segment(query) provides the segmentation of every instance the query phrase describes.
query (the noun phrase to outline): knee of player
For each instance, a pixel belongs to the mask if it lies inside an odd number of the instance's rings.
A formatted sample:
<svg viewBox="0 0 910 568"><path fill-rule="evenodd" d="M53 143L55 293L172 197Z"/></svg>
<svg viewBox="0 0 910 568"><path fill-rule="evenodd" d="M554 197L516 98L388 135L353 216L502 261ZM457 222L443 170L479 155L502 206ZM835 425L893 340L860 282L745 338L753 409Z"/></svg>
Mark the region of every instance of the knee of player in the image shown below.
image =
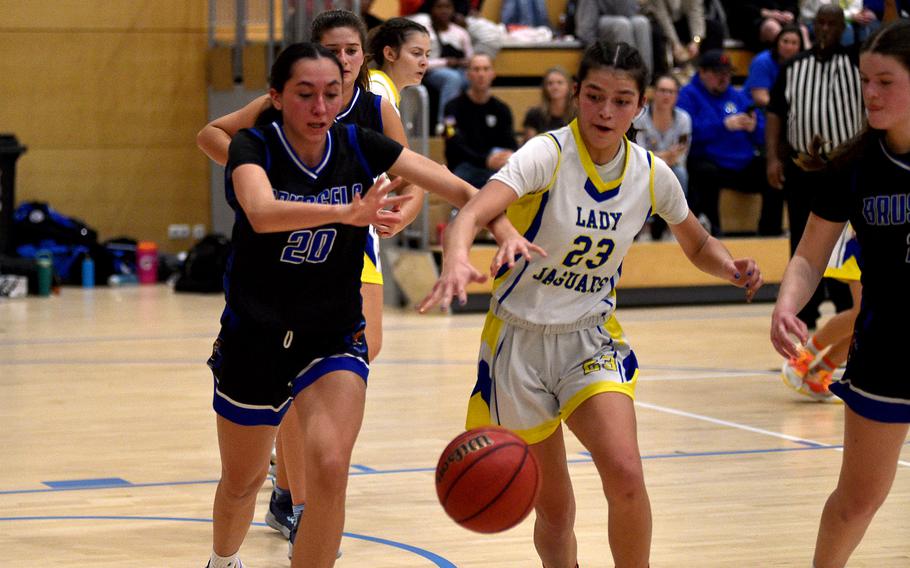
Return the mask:
<svg viewBox="0 0 910 568"><path fill-rule="evenodd" d="M538 499L537 505L535 509L538 524L542 524L548 534L558 534L563 531L572 529L575 521L575 507L573 501L568 501L556 502L550 501L551 505L547 505L545 499Z"/></svg>
<svg viewBox="0 0 910 568"><path fill-rule="evenodd" d="M227 497L231 499L240 500L256 495L259 491L266 476L268 468L268 463L259 471L253 472L249 470L240 471L227 467L223 468L220 483L220 491Z"/></svg>
<svg viewBox="0 0 910 568"><path fill-rule="evenodd" d="M643 472L640 457L636 456L629 456L613 460L608 466L600 468L603 485L606 496L610 499L617 498L622 499L637 498L645 493L645 488Z"/></svg>
<svg viewBox="0 0 910 568"><path fill-rule="evenodd" d="M842 505L839 509L838 513L842 520L848 522L859 519L868 519L874 516L874 515L884 502L888 492L878 492L864 488L863 490L845 491L839 488L838 492L841 498Z"/></svg>
<svg viewBox="0 0 910 568"><path fill-rule="evenodd" d="M320 486L325 490L329 491L340 488L343 489L346 484L350 465L350 456L339 450L335 449L322 454L314 459L315 473L312 477L312 481Z"/></svg>

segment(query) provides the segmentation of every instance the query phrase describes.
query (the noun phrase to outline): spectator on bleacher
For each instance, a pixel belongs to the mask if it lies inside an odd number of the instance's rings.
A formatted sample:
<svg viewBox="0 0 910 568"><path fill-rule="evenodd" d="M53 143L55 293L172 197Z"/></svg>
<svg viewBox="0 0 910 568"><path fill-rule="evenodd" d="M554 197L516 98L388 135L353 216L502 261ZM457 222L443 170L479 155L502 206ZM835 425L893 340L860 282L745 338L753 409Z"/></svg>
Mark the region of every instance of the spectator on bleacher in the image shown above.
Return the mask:
<svg viewBox="0 0 910 568"><path fill-rule="evenodd" d="M503 0L500 19L501 23L507 26L512 25L518 25L534 27L550 27L549 17L544 0Z"/></svg>
<svg viewBox="0 0 910 568"><path fill-rule="evenodd" d="M561 67L553 67L544 73L541 91L541 104L531 108L527 111L523 121L523 141L526 141L540 133L561 128L570 122L575 116L576 111L574 101L574 82L568 71Z"/></svg>
<svg viewBox="0 0 910 568"><path fill-rule="evenodd" d="M750 64L749 73L743 87L743 91L750 96L756 106L763 109L767 106L770 100L770 93L782 66L804 49L803 36L799 27L794 24L787 24L782 29L772 47L763 51L754 57Z"/></svg>
<svg viewBox="0 0 910 568"><path fill-rule="evenodd" d="M648 68L649 73L653 73L654 63L651 22L641 12L639 0L578 0L576 10L576 35L584 44L589 45L598 40L605 40L615 43L624 42L636 48Z"/></svg>
<svg viewBox="0 0 910 568"><path fill-rule="evenodd" d="M400 112L400 89L419 84L426 73L430 48L429 34L426 28L411 19L396 16L386 21L370 33L368 46L371 61L377 67L369 71L369 90L387 99Z"/></svg>
<svg viewBox="0 0 910 568"><path fill-rule="evenodd" d="M881 27L882 23L890 22L892 19L907 18L910 14L910 0L894 0L894 13L887 13L886 5L889 0L863 0L863 9L860 13L853 17L852 25L856 38L856 43L860 44L877 30Z"/></svg>
<svg viewBox="0 0 910 568"><path fill-rule="evenodd" d="M752 107L749 97L731 85L732 66L729 57L720 50L704 52L698 61L698 73L680 92L678 106L690 114L692 121L692 140L687 165L689 176L689 198L691 207L700 217L704 214L714 235L723 234L718 210L719 192L723 188L762 195L762 210L758 225L758 233L764 235L779 235L782 231L782 202L778 191L770 189L763 174L767 168L759 149L764 145L764 117Z"/></svg>
<svg viewBox="0 0 910 568"><path fill-rule="evenodd" d="M676 176L684 193L688 195L688 175L686 163L692 131L692 119L686 111L676 106L680 89L680 82L675 76L668 74L660 77L655 81L653 98L641 115L633 123L636 133L635 142L664 160ZM659 241L667 227L666 222L659 216L655 215L650 218L650 233L653 240Z"/></svg>
<svg viewBox="0 0 910 568"><path fill-rule="evenodd" d="M842 9L835 5L823 5L815 17L816 42L813 47L792 59L782 70L772 90L770 103L767 109L767 179L771 186L782 190L787 200L791 255L802 237L816 190L823 178L819 172L811 171L816 156L826 154L855 136L865 123L856 49L845 49L840 43L845 23ZM813 329L819 315L818 306L824 300L826 288L838 311L849 308L852 302L847 285L826 278L798 317Z"/></svg>
<svg viewBox="0 0 910 568"><path fill-rule="evenodd" d="M477 187L482 187L492 175L502 167L517 147L513 129L513 117L510 109L503 101L492 95L491 88L495 76L492 59L486 54L475 54L470 60L467 73L469 84L467 90L448 104L445 109L445 154L448 167L455 175Z"/></svg>
<svg viewBox="0 0 910 568"><path fill-rule="evenodd" d="M657 23L670 48L675 64L681 65L697 58L701 51L722 48L724 32L722 26L714 20L705 20L704 0L641 0L643 11L651 16Z"/></svg>
<svg viewBox="0 0 910 568"><path fill-rule="evenodd" d="M418 13L409 17L424 26L430 33L431 55L427 72L423 81L438 93L438 107L436 119L436 132L441 134L443 127L443 116L446 105L457 97L468 85L465 69L468 61L473 54L473 46L469 35L465 28L453 23L454 8L451 0L428 0L427 4L430 14Z"/></svg>
<svg viewBox="0 0 910 568"><path fill-rule="evenodd" d="M456 24L463 27L467 30L472 42L474 52L486 53L495 58L501 48L505 34L499 25L481 16L480 11L482 0L452 0L454 12L451 20ZM400 5L402 17L420 12L430 14L431 0L401 0Z"/></svg>
<svg viewBox="0 0 910 568"><path fill-rule="evenodd" d="M722 0L727 16L727 20L731 37L742 41L748 50L759 51L770 45L777 36L784 25L796 22L799 11L798 0Z"/></svg>

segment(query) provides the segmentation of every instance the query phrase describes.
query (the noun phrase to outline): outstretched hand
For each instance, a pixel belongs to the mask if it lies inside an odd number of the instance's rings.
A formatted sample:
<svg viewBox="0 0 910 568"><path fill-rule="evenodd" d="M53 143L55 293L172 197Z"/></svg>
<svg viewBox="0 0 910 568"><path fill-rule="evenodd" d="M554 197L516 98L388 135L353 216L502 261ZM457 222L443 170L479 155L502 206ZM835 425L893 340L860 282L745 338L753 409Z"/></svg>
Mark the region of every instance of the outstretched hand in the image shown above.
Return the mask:
<svg viewBox="0 0 910 568"><path fill-rule="evenodd" d="M505 264L509 269L513 268L518 258L522 256L526 257L529 262L535 258L535 254L541 257L547 257L546 251L539 246L529 241L524 237L516 233L516 236L507 239L500 243L499 247L491 262L490 275L494 277Z"/></svg>
<svg viewBox="0 0 910 568"><path fill-rule="evenodd" d="M724 269L727 274L727 279L735 286L746 289L746 301L751 302L757 291L762 286L763 282L760 269L752 258L743 258L741 259L731 259L724 263Z"/></svg>
<svg viewBox="0 0 910 568"><path fill-rule="evenodd" d="M389 182L381 176L370 188L365 195L355 193L343 223L356 226L381 225L393 225L401 223L402 217L397 207L413 197L409 195L395 196L389 196L389 193L399 187L403 182L402 178ZM386 210L385 207L391 207L391 210Z"/></svg>
<svg viewBox="0 0 910 568"><path fill-rule="evenodd" d="M430 292L417 306L419 313L425 313L434 306L438 304L441 310L445 311L449 308L453 297L457 297L461 305L465 304L467 300L466 286L471 282L484 283L488 277L477 270L465 257L452 261L444 258L442 273Z"/></svg>

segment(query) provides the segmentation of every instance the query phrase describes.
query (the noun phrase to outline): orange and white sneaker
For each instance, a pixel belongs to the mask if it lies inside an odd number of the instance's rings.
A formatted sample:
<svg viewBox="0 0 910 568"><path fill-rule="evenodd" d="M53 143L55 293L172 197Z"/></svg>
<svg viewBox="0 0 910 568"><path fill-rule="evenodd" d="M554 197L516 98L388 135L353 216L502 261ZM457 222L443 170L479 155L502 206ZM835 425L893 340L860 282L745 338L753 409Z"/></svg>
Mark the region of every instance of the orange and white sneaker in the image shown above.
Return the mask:
<svg viewBox="0 0 910 568"><path fill-rule="evenodd" d="M803 388L798 391L816 401L827 401L838 400L828 388L833 381L832 371L824 369L812 368L805 376L803 382Z"/></svg>
<svg viewBox="0 0 910 568"><path fill-rule="evenodd" d="M782 369L782 378L785 384L794 390L803 394L802 390L805 378L815 362L815 356L806 348L800 347L797 357L792 357L785 362Z"/></svg>

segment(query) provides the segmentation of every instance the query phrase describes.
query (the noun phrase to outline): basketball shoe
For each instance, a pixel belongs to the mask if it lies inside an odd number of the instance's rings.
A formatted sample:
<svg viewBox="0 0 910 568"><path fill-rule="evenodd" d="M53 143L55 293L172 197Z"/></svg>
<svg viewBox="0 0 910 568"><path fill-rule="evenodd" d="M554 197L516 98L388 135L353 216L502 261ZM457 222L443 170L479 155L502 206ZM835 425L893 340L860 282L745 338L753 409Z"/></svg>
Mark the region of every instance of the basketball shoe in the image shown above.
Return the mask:
<svg viewBox="0 0 910 568"><path fill-rule="evenodd" d="M806 375L803 380L803 387L799 392L808 396L814 400L823 401L837 400L828 388L833 381L832 371L824 369L812 368Z"/></svg>
<svg viewBox="0 0 910 568"><path fill-rule="evenodd" d="M792 357L785 361L782 370L782 378L786 385L800 393L803 386L804 379L809 372L815 362L815 356L808 350L804 347L800 346L796 357Z"/></svg>
<svg viewBox="0 0 910 568"><path fill-rule="evenodd" d="M239 558L236 561L236 565L232 563L230 563L231 568L244 568L244 566L242 563ZM210 559L207 563L205 568L210 568L211 566L211 561Z"/></svg>
<svg viewBox="0 0 910 568"><path fill-rule="evenodd" d="M828 401L837 400L829 390L829 386L833 380L831 370L816 368L816 358L807 350L801 347L798 356L790 359L783 365L782 376L785 384L797 392L816 401Z"/></svg>
<svg viewBox="0 0 910 568"><path fill-rule="evenodd" d="M265 521L268 526L280 532L286 538L290 538L291 533L295 525L295 520L290 492L281 497L273 489L270 499L269 508L265 517Z"/></svg>

